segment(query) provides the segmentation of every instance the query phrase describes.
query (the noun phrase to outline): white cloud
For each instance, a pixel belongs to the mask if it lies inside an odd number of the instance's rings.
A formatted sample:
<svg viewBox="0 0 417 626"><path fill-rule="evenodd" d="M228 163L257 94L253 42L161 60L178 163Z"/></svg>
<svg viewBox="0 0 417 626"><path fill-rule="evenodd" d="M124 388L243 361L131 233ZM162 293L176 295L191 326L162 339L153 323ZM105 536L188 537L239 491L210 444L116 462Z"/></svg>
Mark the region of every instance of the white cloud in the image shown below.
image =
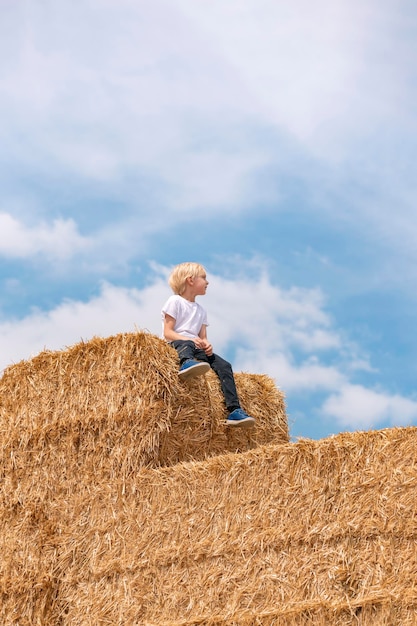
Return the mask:
<svg viewBox="0 0 417 626"><path fill-rule="evenodd" d="M397 394L393 395L383 392L373 390L360 385L350 384L346 382L338 391L330 395L321 408L326 416L336 419L341 426L356 429L368 429L386 422L392 425L406 425L417 419L417 402Z"/></svg>
<svg viewBox="0 0 417 626"><path fill-rule="evenodd" d="M302 387L315 385L305 382L309 373L328 388L330 383L324 383L325 378L336 378L331 369L314 360L314 354L325 353L338 347L340 339L324 309L323 296L316 290L291 289L286 291L271 284L265 273L259 278L226 279L215 275L209 275L210 287L203 304L208 310L210 325L208 331L210 339L218 353L228 350L232 344L238 346L236 366L242 367L248 354L264 355L265 361L257 361L256 365L265 367L273 375L279 375L281 364L289 373L286 378L287 382L299 380ZM130 330L136 326L160 335L161 328L160 309L170 293L166 280L167 269L153 264L154 281L151 285L140 290L120 288L105 282L99 295L86 302L65 301L51 311L35 310L25 318L0 324L0 333L3 360L15 360L34 353L44 348L55 349L95 335L105 335ZM304 357L298 365L294 363L291 354L294 349L304 352Z"/></svg>
<svg viewBox="0 0 417 626"><path fill-rule="evenodd" d="M391 68L398 67L399 72L390 71L390 80L384 83L378 61L372 58L373 47L379 43L378 31L391 46L389 24L382 19L390 14L387 5L383 7L381 20L381 5L370 0L359 4L345 1L330 4L327 0L315 1L301 0L285 5L269 0L260 3L247 0L226 3L216 0L210 3L210 11L204 3L191 0L177 0L184 13L193 20L197 28L208 35L215 49L222 52L225 62L233 66L264 117L289 130L316 151L318 144L331 141L333 155L341 139L346 141L359 125L373 124L389 115L396 109L403 76L402 61L393 47L390 59Z"/></svg>
<svg viewBox="0 0 417 626"><path fill-rule="evenodd" d="M78 233L76 225L73 220L56 219L51 224L43 223L30 227L23 224L7 213L0 213L0 256L11 258L26 258L40 254L50 258L64 259L89 246L89 240Z"/></svg>
<svg viewBox="0 0 417 626"><path fill-rule="evenodd" d="M339 215L342 209L329 200L328 188L315 184L317 160L310 172L298 158L308 159L310 151L328 161L330 187L346 175L368 189L370 179L375 189L381 188L381 154L392 154L386 165L388 185L404 165L397 165L399 148L374 150L367 137L384 136L388 127L395 145L398 126L415 132L413 79L412 42L403 37L403 17L399 8L370 0L360 3L298 0L286 5L272 0L231 2L184 0L144 2L88 0L82 4L47 0L43 3L11 3L0 27L0 113L2 118L0 158L45 179L57 173L65 185L72 176L97 184L135 211L140 204L144 219L154 218L157 204L161 230L169 217L194 220L202 209L208 217L246 210L258 211L263 203L280 208L278 183L269 186L257 181L260 171L275 172L274 181L283 180L288 172L315 188L317 211ZM378 233L391 237L394 245L403 236L409 239L409 250L414 250L416 232L411 226L414 191L409 184L398 184L404 198L372 203L367 192L366 203L361 205L353 189L346 216L372 238ZM125 179L146 180L146 191L153 199L145 207L143 186L127 183ZM335 165L336 156L343 161L340 172Z"/></svg>
<svg viewBox="0 0 417 626"><path fill-rule="evenodd" d="M88 340L95 336L108 336L122 332L132 332L136 329L149 331L159 335L161 330L159 311L166 292L165 284L157 279L153 285L142 290L120 288L107 284L103 284L100 294L86 302L66 300L53 310L47 311L34 310L31 314L20 320L13 320L0 323L1 368L23 359L31 358L43 350L61 350L82 340Z"/></svg>
<svg viewBox="0 0 417 626"><path fill-rule="evenodd" d="M393 71L376 103L366 82L374 76L376 63L367 54L376 13L382 9L371 0L359 5L346 1L331 5L325 0L313 3L303 0L284 6L269 0L261 3L249 0L237 3L211 2L208 10L204 2L178 0L169 4L159 1L133 3L127 0L103 3L91 0L80 7L69 2L49 3L9 9L11 23L3 23L1 110L10 123L2 130L13 152L19 149L12 139L17 128L28 136L44 161L54 159L57 164L94 179L105 180L119 177L125 168L140 168L178 186L178 201L171 208L191 205L208 194L213 207L241 199L248 170L255 171L270 157L264 147L237 145L232 150L205 144L210 124L218 131L217 142L237 124L266 127L271 124L305 142L314 151L320 142L331 141L333 154L361 123L361 129L381 117L400 86L401 74ZM19 158L31 158L32 152L21 151ZM12 41L5 30L12 28L15 36ZM382 110L375 115L380 102Z"/></svg>
<svg viewBox="0 0 417 626"><path fill-rule="evenodd" d="M264 372L277 379L279 385L291 389L334 389L341 384L342 375L335 366L325 364L325 355L338 348L341 340L324 309L323 296L316 290L291 289L286 291L274 286L265 274L258 278L232 280L209 274L209 293L202 303L208 310L209 324L208 334L216 352L222 354L232 346L237 346L234 367L239 370ZM170 294L166 281L167 269L153 264L154 280L152 284L140 290L117 287L108 283L103 284L100 294L86 302L66 300L53 310L47 311L35 310L23 319L5 322L0 327L3 367L9 362L35 354L44 348L59 349L83 339L88 339L95 335L105 336L124 331L132 331L136 327L159 335L161 331L160 309ZM297 361L293 355L294 349L304 355Z"/></svg>
<svg viewBox="0 0 417 626"><path fill-rule="evenodd" d="M272 284L265 272L258 278L237 277L233 280L221 278L217 276L208 276L210 284L206 297L206 307L210 311L209 320L210 324L209 331L221 345L233 341L246 345L256 345L258 350L267 353L271 351L287 351L295 348L308 353L338 348L340 344L340 338L332 326L332 322L324 307L324 298L320 290L295 288L284 290ZM246 271L251 264L246 264Z"/></svg>
<svg viewBox="0 0 417 626"><path fill-rule="evenodd" d="M285 391L287 395L308 391L332 391L345 382L345 377L337 367L322 363L315 357L296 363L290 353L283 353L272 350L265 354L258 350L252 350L238 349L234 364L237 371L266 373L275 380L277 386Z"/></svg>
<svg viewBox="0 0 417 626"><path fill-rule="evenodd" d="M198 138L202 118L217 126L220 116L244 118L247 109L241 101L237 110L235 105L241 95L238 79L224 68L223 58L205 44L201 33L195 33L191 25L174 3L169 5L162 1L132 3L127 0L106 3L89 0L81 8L67 1L58 6L50 1L26 11L16 6L10 13L14 15L13 26L16 38L12 41L5 35L0 46L7 61L0 64L2 78L0 110L9 121L7 128L3 128L3 145L9 144L14 154L20 148L12 141L17 127L36 145L43 162L53 159L55 164L87 177L106 180L119 177L125 168L142 168L151 176L161 176L181 186L185 196L190 182L190 198L209 189L209 179L214 184L221 174L230 191L240 168L242 179L254 157L251 153L233 159L210 149L205 153L198 144L195 151L190 148L196 139L194 132L189 130L190 123L195 126ZM18 156L23 160L31 159L31 154L22 150ZM13 63L9 62L11 46L13 50ZM191 153L197 157L195 164L191 160ZM230 183L225 173L230 168Z"/></svg>

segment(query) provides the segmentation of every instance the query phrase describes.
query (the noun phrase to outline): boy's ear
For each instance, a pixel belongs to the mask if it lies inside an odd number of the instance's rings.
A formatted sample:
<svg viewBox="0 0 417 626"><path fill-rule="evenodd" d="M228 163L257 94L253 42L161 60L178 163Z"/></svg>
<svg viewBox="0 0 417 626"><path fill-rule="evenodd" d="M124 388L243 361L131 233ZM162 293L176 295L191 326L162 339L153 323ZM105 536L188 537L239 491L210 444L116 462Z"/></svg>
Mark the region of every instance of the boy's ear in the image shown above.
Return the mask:
<svg viewBox="0 0 417 626"><path fill-rule="evenodd" d="M194 281L194 278L191 276L190 276L186 278L186 282L190 285L192 285Z"/></svg>

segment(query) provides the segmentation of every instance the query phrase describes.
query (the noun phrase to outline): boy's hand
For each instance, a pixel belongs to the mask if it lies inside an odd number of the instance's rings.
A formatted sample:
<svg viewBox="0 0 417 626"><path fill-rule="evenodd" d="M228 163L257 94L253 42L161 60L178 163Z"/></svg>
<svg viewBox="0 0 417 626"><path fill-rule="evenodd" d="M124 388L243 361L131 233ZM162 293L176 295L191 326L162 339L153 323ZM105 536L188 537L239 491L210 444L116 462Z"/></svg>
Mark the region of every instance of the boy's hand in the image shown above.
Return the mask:
<svg viewBox="0 0 417 626"><path fill-rule="evenodd" d="M198 337L197 336L194 340L195 345L200 349L204 350L207 356L211 356L213 354L213 350L212 345L206 340L208 339L202 339Z"/></svg>
<svg viewBox="0 0 417 626"><path fill-rule="evenodd" d="M205 347L203 348L207 356L211 356L213 353L213 349L211 344L206 340L205 341Z"/></svg>

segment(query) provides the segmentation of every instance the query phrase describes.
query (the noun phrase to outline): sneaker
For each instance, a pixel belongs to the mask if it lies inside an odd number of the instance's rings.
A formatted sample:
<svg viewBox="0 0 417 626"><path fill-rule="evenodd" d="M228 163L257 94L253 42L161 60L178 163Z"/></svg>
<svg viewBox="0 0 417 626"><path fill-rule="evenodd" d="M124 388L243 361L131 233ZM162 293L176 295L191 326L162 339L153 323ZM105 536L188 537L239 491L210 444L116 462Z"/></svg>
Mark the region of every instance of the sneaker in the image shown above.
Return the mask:
<svg viewBox="0 0 417 626"><path fill-rule="evenodd" d="M241 408L237 408L230 413L227 418L226 425L235 426L253 427L255 423L255 419L244 412Z"/></svg>
<svg viewBox="0 0 417 626"><path fill-rule="evenodd" d="M187 380L206 373L210 369L210 365L206 362L189 359L182 364L179 371L178 375L181 380Z"/></svg>

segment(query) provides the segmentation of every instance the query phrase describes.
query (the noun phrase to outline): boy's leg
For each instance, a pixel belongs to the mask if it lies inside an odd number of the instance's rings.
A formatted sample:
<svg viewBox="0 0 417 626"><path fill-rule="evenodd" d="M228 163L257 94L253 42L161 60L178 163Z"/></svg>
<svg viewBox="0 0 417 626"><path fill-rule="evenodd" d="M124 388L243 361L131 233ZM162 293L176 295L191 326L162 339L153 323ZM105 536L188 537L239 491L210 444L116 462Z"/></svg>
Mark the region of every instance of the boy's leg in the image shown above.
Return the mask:
<svg viewBox="0 0 417 626"><path fill-rule="evenodd" d="M255 423L255 419L247 414L241 409L236 387L234 376L231 364L221 357L214 354L206 359L219 378L221 387L229 414L226 423L229 426L237 426L252 427Z"/></svg>
<svg viewBox="0 0 417 626"><path fill-rule="evenodd" d="M180 365L179 376L181 380L187 380L205 373L209 370L210 367L205 358L200 358L199 352L203 352L197 349L194 342L191 340L179 340L171 342L171 344L177 351L180 361ZM202 356L206 356L204 352Z"/></svg>
<svg viewBox="0 0 417 626"><path fill-rule="evenodd" d="M225 401L226 406L229 412L230 412L237 408L240 408L240 404L237 391L233 372L231 364L217 354L214 354L206 358L206 359L219 378L221 387Z"/></svg>
<svg viewBox="0 0 417 626"><path fill-rule="evenodd" d="M196 347L194 342L191 340L178 340L170 342L172 346L176 349L180 360L180 366L187 360L195 358Z"/></svg>
<svg viewBox="0 0 417 626"><path fill-rule="evenodd" d="M179 340L170 343L177 350L180 360L180 370L179 374L182 379L187 379L203 373L203 365L210 367L214 370L219 379L227 410L229 414L226 424L230 426L253 426L255 422L254 418L248 415L241 409L236 387L234 376L231 364L217 354L213 354L209 356L202 350L197 348L192 340Z"/></svg>

